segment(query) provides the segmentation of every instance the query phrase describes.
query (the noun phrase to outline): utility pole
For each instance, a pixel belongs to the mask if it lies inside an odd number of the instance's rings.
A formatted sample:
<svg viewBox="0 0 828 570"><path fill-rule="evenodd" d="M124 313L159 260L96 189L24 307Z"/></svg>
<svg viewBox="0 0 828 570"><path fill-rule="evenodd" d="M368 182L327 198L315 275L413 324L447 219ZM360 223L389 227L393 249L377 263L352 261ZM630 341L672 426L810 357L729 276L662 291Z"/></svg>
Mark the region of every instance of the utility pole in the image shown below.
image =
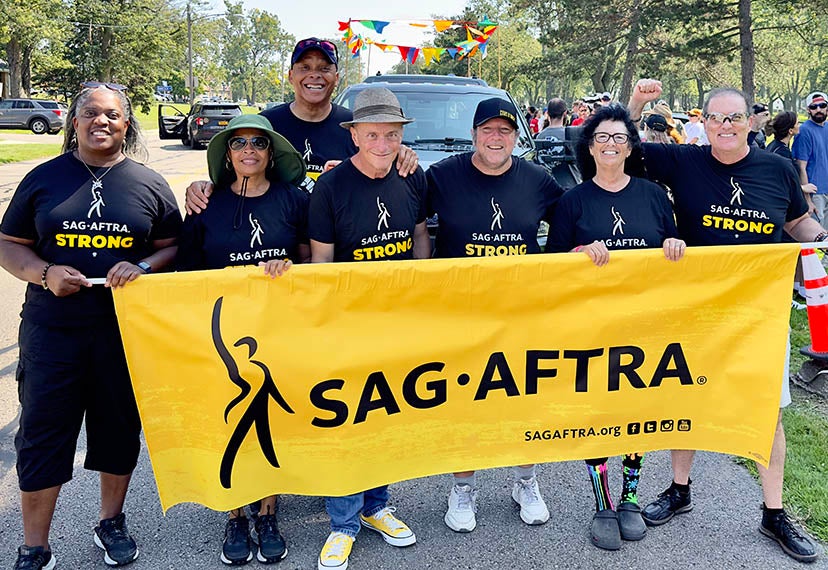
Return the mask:
<svg viewBox="0 0 828 570"><path fill-rule="evenodd" d="M188 0L187 5L187 20L188 42L188 75L189 97L189 104L193 106L194 100L194 86L193 65L192 42L192 27L191 6L191 2Z"/></svg>

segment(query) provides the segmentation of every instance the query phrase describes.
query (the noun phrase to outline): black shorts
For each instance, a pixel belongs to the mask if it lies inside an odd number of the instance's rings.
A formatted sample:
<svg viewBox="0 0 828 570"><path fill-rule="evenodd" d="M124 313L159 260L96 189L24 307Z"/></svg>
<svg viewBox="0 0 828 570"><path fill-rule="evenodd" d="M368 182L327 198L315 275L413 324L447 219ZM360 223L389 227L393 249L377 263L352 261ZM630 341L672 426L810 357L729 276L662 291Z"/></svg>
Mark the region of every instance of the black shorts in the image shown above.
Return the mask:
<svg viewBox="0 0 828 570"><path fill-rule="evenodd" d="M140 421L119 331L114 318L92 326L64 328L45 326L25 321L21 323L19 335L20 358L17 373L19 398L22 408L19 429L15 439L19 484L21 491L34 492L71 481L78 436L85 415L87 450L84 466L88 469L118 475L129 475L136 466L140 448Z"/></svg>

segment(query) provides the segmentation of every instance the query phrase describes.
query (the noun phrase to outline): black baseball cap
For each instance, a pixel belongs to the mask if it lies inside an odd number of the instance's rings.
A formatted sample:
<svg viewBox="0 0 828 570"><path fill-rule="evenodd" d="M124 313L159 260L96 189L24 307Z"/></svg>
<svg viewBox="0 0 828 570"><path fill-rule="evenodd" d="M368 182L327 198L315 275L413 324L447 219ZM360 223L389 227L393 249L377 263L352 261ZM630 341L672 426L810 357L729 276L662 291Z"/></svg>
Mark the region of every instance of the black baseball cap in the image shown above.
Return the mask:
<svg viewBox="0 0 828 570"><path fill-rule="evenodd" d="M336 45L332 42L327 40L320 40L319 38L311 37L299 41L294 48L291 59L291 65L293 65L303 57L305 53L311 50L315 50L320 51L331 64L338 66L338 54Z"/></svg>
<svg viewBox="0 0 828 570"><path fill-rule="evenodd" d="M752 106L752 110L753 114L760 114L766 112L768 112L768 106L765 104L761 103L757 103Z"/></svg>
<svg viewBox="0 0 828 570"><path fill-rule="evenodd" d="M517 121L517 109L510 101L496 97L480 101L476 109L473 121L473 128L476 128L490 120L496 118L501 118L507 120L513 125L515 129L519 128Z"/></svg>

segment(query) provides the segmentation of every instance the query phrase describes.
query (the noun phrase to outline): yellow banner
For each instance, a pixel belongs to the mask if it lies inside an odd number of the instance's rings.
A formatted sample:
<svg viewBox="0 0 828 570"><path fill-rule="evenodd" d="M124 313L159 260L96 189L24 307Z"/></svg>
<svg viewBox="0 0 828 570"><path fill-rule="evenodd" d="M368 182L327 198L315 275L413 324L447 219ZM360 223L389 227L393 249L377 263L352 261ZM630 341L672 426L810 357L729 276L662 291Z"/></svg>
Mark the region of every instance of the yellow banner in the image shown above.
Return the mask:
<svg viewBox="0 0 828 570"><path fill-rule="evenodd" d="M462 470L595 457L671 448L701 449L741 455L767 464L779 405L793 273L799 245L690 248L681 262L667 262L659 250L612 252L610 264L600 268L576 254L296 266L280 279L265 278L259 267L147 276L114 293L119 321L163 508L192 501L224 511L270 494L342 495L401 480Z"/></svg>

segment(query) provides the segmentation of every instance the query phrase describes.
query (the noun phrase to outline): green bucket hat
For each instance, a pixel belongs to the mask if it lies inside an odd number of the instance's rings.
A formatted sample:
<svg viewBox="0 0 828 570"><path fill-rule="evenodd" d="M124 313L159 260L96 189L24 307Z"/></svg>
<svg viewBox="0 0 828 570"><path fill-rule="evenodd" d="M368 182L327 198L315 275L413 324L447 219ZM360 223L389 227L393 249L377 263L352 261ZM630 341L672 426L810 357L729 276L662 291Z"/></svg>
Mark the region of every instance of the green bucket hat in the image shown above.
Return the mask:
<svg viewBox="0 0 828 570"><path fill-rule="evenodd" d="M269 120L262 115L245 114L233 118L229 123L227 128L212 138L207 149L208 170L211 181L216 185L229 183L236 177L226 164L227 143L235 131L242 129L259 129L270 139L274 162L274 166L267 166L266 177L271 181L281 181L297 185L304 180L306 172L306 166L301 156L285 138L274 131Z"/></svg>

